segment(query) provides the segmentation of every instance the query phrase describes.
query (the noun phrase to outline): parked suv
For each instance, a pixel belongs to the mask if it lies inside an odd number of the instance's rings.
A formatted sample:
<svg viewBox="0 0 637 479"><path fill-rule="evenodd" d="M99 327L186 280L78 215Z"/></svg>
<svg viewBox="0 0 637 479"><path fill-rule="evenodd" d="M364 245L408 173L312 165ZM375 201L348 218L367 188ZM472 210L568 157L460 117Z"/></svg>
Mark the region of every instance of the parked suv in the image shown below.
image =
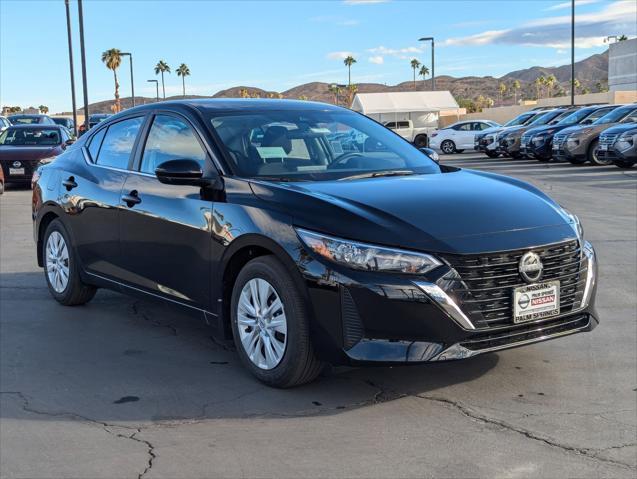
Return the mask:
<svg viewBox="0 0 637 479"><path fill-rule="evenodd" d="M574 125L588 125L592 123L617 107L616 105L611 105L601 106L597 105L583 108L572 113L555 124L530 129L522 135L520 142L520 151L522 156L536 159L542 162L550 161L552 157L552 145L553 137L557 132Z"/></svg>
<svg viewBox="0 0 637 479"><path fill-rule="evenodd" d="M621 168L630 168L637 163L637 123L628 123L609 128L600 134L597 156L600 160L606 162L610 160L617 166Z"/></svg>
<svg viewBox="0 0 637 479"><path fill-rule="evenodd" d="M522 156L521 149L521 139L523 134L530 129L545 125L555 125L564 118L570 115L576 109L572 108L559 108L551 110L545 111L528 124L515 127L506 130L498 134L496 148L503 154L512 158L519 158Z"/></svg>
<svg viewBox="0 0 637 479"><path fill-rule="evenodd" d="M192 310L210 323L216 336L234 340L240 361L260 380L275 387L289 387L313 380L327 364L403 364L460 359L594 329L598 322L594 302L597 279L595 254L576 217L532 185L513 178L441 165L370 118L343 108L305 101L220 99L160 102L129 109L102 122L54 161L40 168L33 195L34 236L38 260L51 296L64 306L88 303L99 286L168 302ZM344 150L333 135L348 132L361 143L354 150Z"/></svg>
<svg viewBox="0 0 637 479"><path fill-rule="evenodd" d="M631 104L618 107L589 125L580 125L571 127L564 130L555 135L553 141L553 157L561 161L568 161L574 164L582 164L588 161L597 165L607 165L612 163L612 160L605 158L598 158L597 153L599 141L598 140L601 132L619 123L629 123L637 121L637 104Z"/></svg>
<svg viewBox="0 0 637 479"><path fill-rule="evenodd" d="M502 126L490 128L478 133L476 133L474 143L474 150L481 151L491 158L495 158L501 155L500 154L495 146L495 138L498 133L507 129L518 126L528 124L540 115L539 111L531 110L533 111L524 112L503 125Z"/></svg>

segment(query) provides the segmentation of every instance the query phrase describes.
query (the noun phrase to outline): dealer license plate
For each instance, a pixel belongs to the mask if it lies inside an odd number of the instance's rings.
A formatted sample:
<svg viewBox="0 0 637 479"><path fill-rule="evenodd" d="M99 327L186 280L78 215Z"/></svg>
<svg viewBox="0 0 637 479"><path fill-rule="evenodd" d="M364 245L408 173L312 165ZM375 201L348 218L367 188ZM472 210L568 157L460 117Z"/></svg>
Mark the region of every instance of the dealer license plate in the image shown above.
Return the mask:
<svg viewBox="0 0 637 479"><path fill-rule="evenodd" d="M514 315L513 319L514 323L520 323L553 317L560 314L560 281L552 281L528 285L514 289Z"/></svg>
<svg viewBox="0 0 637 479"><path fill-rule="evenodd" d="M24 175L25 173L25 168L9 168L9 174L12 175Z"/></svg>

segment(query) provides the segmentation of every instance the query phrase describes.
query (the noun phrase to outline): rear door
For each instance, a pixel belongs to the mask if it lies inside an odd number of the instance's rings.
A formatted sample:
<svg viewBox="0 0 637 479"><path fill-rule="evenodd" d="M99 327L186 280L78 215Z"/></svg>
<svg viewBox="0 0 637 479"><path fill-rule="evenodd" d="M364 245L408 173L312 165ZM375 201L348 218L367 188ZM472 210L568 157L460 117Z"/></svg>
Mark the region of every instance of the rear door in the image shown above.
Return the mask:
<svg viewBox="0 0 637 479"><path fill-rule="evenodd" d="M204 172L214 167L195 128L185 117L169 112L155 114L151 120L146 139L141 143L135 169L127 178L122 193L123 202L120 215L120 237L125 274L124 283L164 298L204 309L210 309L210 300L212 200L204 197L201 188L193 186L161 184L155 175L155 169L163 162L174 159L191 159L199 162Z"/></svg>
<svg viewBox="0 0 637 479"><path fill-rule="evenodd" d="M474 140L475 133L473 130L473 123L464 123L454 127L454 131L453 140L456 145L457 149L463 149L472 148Z"/></svg>
<svg viewBox="0 0 637 479"><path fill-rule="evenodd" d="M118 210L120 203L121 189L128 174L128 168L138 143L139 133L145 118L144 115L123 119L97 131L78 155L77 167L72 170L63 170L59 176L62 206L66 212L65 219L70 227L77 252L86 271L104 278L115 280L121 279L121 259L119 243Z"/></svg>

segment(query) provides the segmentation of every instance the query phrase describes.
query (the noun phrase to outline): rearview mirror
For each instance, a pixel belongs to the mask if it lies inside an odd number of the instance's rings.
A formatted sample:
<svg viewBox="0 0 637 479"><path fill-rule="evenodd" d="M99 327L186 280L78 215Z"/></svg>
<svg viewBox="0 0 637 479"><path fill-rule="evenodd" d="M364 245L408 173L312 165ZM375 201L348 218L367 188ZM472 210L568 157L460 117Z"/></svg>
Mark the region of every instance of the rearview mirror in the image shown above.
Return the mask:
<svg viewBox="0 0 637 479"><path fill-rule="evenodd" d="M424 147L423 147L419 149L422 152L432 160L437 163L439 163L439 156L436 151L430 148Z"/></svg>
<svg viewBox="0 0 637 479"><path fill-rule="evenodd" d="M155 175L161 183L175 185L207 186L213 184L217 178L204 178L202 169L199 162L189 159L174 159L162 163L155 169Z"/></svg>

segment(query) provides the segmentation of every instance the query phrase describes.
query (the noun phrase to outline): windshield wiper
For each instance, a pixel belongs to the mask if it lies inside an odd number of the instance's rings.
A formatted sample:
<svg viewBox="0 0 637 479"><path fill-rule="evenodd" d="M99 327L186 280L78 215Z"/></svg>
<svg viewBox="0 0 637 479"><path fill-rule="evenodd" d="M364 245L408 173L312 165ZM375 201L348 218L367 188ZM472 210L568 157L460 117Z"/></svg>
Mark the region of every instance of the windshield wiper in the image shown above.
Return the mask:
<svg viewBox="0 0 637 479"><path fill-rule="evenodd" d="M360 179L369 178L383 177L400 176L406 176L413 175L415 171L407 170L389 170L385 171L379 171L371 172L349 176L341 178L337 181Z"/></svg>

